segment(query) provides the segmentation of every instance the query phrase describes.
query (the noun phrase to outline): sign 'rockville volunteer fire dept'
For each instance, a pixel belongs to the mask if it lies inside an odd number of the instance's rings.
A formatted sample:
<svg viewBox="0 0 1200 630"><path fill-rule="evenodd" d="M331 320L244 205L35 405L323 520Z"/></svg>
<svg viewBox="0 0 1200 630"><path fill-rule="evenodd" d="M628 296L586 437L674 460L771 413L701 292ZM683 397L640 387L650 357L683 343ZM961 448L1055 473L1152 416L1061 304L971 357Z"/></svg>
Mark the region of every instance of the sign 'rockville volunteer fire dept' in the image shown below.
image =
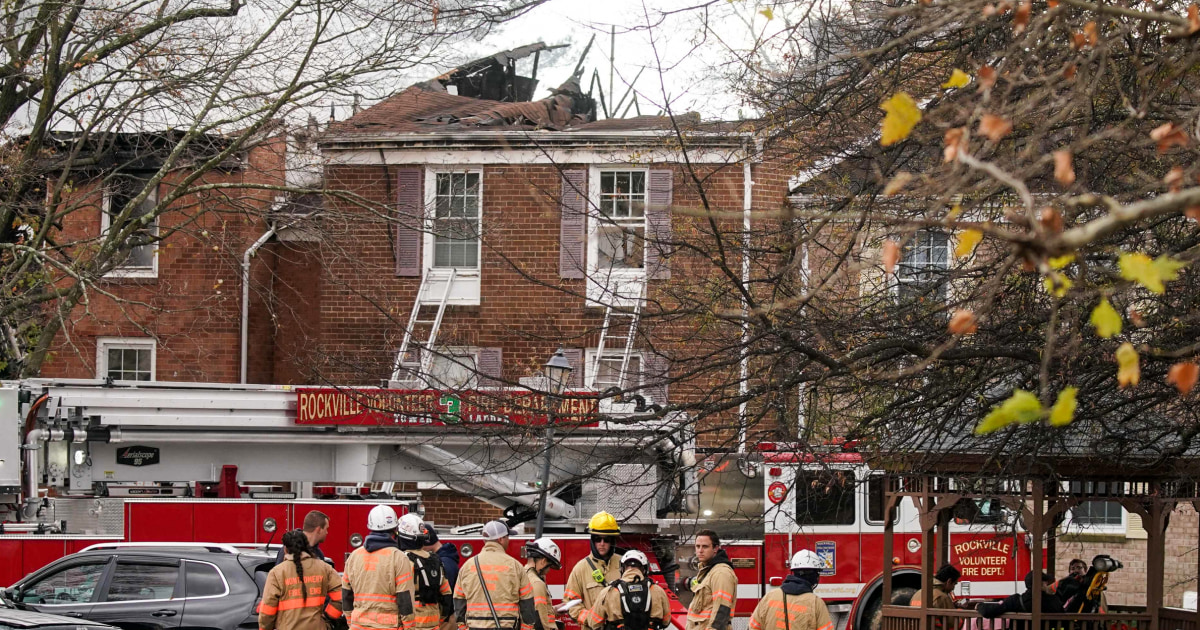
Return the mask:
<svg viewBox="0 0 1200 630"><path fill-rule="evenodd" d="M452 393L435 390L409 390L326 388L298 388L296 424L305 425L406 426L451 426L460 424L487 425L543 425L548 423L550 402L545 395L528 391L468 391ZM580 426L597 426L598 401L594 394L566 392L558 401L554 414L555 422Z"/></svg>

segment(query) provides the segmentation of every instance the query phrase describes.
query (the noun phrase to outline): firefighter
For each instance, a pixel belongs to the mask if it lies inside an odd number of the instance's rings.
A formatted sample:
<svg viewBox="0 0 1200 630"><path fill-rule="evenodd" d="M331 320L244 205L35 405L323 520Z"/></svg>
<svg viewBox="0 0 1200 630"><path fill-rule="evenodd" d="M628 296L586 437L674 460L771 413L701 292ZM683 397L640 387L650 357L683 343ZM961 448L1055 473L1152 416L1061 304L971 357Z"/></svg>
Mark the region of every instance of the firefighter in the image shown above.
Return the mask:
<svg viewBox="0 0 1200 630"><path fill-rule="evenodd" d="M342 582L337 573L330 565L310 554L309 540L301 530L288 531L282 538L285 555L285 562L274 567L268 574L258 612L260 630L328 630L327 619L334 621L342 619Z"/></svg>
<svg viewBox="0 0 1200 630"><path fill-rule="evenodd" d="M780 588L772 591L760 600L752 615L749 626L749 630L833 630L834 626L825 603L814 592L820 577L820 571L825 568L825 563L819 555L807 549L795 553L789 563L790 573Z"/></svg>
<svg viewBox="0 0 1200 630"><path fill-rule="evenodd" d="M528 560L525 566L525 570L533 591L534 600L537 613L537 621L534 625L534 630L556 630L558 625L550 594L545 581L546 575L550 569L557 570L561 569L561 551L557 544L548 538L543 537L528 543L525 548Z"/></svg>
<svg viewBox="0 0 1200 630"><path fill-rule="evenodd" d="M566 583L563 598L564 602L579 601L568 609L568 615L579 623L581 614L590 609L602 589L610 583L620 578L621 571L619 558L615 556L615 544L621 530L615 518L606 511L595 513L589 522L587 530L591 537L591 554L577 563L572 570Z"/></svg>
<svg viewBox="0 0 1200 630"><path fill-rule="evenodd" d="M933 589L933 598L928 608L954 609L956 607L953 595L953 591L962 573L951 564L945 564L934 574ZM910 605L914 607L921 607L923 601L919 590L910 601Z"/></svg>
<svg viewBox="0 0 1200 630"><path fill-rule="evenodd" d="M686 630L727 630L730 626L733 607L737 591L737 580L731 563L726 553L721 547L719 537L714 531L705 529L697 533L695 545L696 557L700 565L698 573L691 581L691 587L693 598L688 610Z"/></svg>
<svg viewBox="0 0 1200 630"><path fill-rule="evenodd" d="M327 538L330 520L327 515L317 510L311 510L306 515L302 524L302 530L309 542L309 554L320 560L328 562L332 565L332 561L325 558L319 546ZM285 550L281 548L277 555L275 564L278 565L284 561Z"/></svg>
<svg viewBox="0 0 1200 630"><path fill-rule="evenodd" d="M426 630L437 628L453 614L453 607L451 589L445 577L441 560L423 549L427 542L428 532L421 518L416 514L409 513L400 518L397 529L397 537L400 550L404 552L413 567L411 578L414 614L412 627L416 630Z"/></svg>
<svg viewBox="0 0 1200 630"><path fill-rule="evenodd" d="M956 608L953 591L961 576L961 572L951 564L947 563L941 566L934 575L933 586L933 596L928 608L933 609L952 609ZM933 630L942 630L946 625L944 617L936 617L932 625ZM919 590L910 601L910 606L917 607L922 607L922 594ZM953 622L953 628L961 628L961 622Z"/></svg>
<svg viewBox="0 0 1200 630"><path fill-rule="evenodd" d="M350 630L392 630L399 627L410 628L413 620L412 578L413 566L407 555L397 547L396 533L398 520L394 510L387 505L377 505L368 513L367 526L371 532L360 547L350 554L345 563L343 591L343 609L350 613Z"/></svg>
<svg viewBox="0 0 1200 630"><path fill-rule="evenodd" d="M460 629L479 630L514 630L519 626L521 630L532 630L537 617L532 587L522 565L506 551L511 532L506 524L500 521L490 521L484 525L483 536L487 541L480 552L462 565L454 592L454 606Z"/></svg>
<svg viewBox="0 0 1200 630"><path fill-rule="evenodd" d="M580 627L590 630L660 630L670 625L670 603L665 591L648 578L649 561L643 552L631 549L621 557L622 576L601 592L592 608L584 613L585 623Z"/></svg>

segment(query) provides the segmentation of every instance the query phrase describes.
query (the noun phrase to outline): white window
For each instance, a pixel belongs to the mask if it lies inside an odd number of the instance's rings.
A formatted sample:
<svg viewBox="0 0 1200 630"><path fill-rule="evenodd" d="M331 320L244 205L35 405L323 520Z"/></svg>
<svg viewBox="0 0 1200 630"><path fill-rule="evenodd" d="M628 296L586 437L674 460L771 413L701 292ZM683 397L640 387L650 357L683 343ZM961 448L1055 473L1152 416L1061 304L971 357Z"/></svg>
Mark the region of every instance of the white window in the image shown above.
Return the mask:
<svg viewBox="0 0 1200 630"><path fill-rule="evenodd" d="M624 349L612 349L606 348L600 361L596 361L597 354L595 349L589 349L586 354L585 383L590 383L594 389L602 392L611 387L620 387L627 390L640 387L643 381L642 376L642 359L640 353L631 353L625 373L624 385L619 384L624 353Z"/></svg>
<svg viewBox="0 0 1200 630"><path fill-rule="evenodd" d="M128 204L142 192L147 182L146 178L130 175L120 175L113 177L105 189L101 217L101 229L105 234L111 229L121 230L131 222L142 221L144 216L153 214L157 205L157 190L152 190L138 206L132 209L123 220L117 221ZM116 277L157 277L158 224L157 217L153 218L133 232L126 244L128 248L123 259L109 275Z"/></svg>
<svg viewBox="0 0 1200 630"><path fill-rule="evenodd" d="M420 365L417 361L421 351L411 351L402 365L409 370L408 377L419 382L421 386L441 390L458 390L475 388L479 381L479 352L477 348L460 347L440 348L432 357L428 374L423 376L418 374Z"/></svg>
<svg viewBox="0 0 1200 630"><path fill-rule="evenodd" d="M604 169L592 168L588 189L591 193L588 227L588 297L593 303L619 305L628 305L631 300L640 299L646 276L646 254L645 249L648 170L642 169Z"/></svg>
<svg viewBox="0 0 1200 630"><path fill-rule="evenodd" d="M155 343L154 339L138 338L99 338L97 345L97 377L128 381L155 381Z"/></svg>
<svg viewBox="0 0 1200 630"><path fill-rule="evenodd" d="M433 212L433 268L466 268L475 269L479 268L480 244L479 231L480 225L481 189L479 172L435 173L435 184Z"/></svg>
<svg viewBox="0 0 1200 630"><path fill-rule="evenodd" d="M901 301L924 300L945 301L950 258L949 254L950 240L945 232L921 230L917 232L905 243L896 273L897 287L897 294Z"/></svg>
<svg viewBox="0 0 1200 630"><path fill-rule="evenodd" d="M423 248L423 256L429 280L421 297L423 303L439 303L445 295L449 304L476 305L480 303L480 275L483 181L482 169L462 169L451 171L427 170L425 176L426 226ZM448 294L446 283L453 279Z"/></svg>
<svg viewBox="0 0 1200 630"><path fill-rule="evenodd" d="M445 348L434 356L431 364L429 378L430 386L437 389L450 390L470 389L476 387L478 380L478 350L470 348Z"/></svg>
<svg viewBox="0 0 1200 630"><path fill-rule="evenodd" d="M1113 501L1094 500L1083 502L1069 510L1064 519L1063 527L1065 531L1079 533L1125 533L1127 513L1119 502Z"/></svg>

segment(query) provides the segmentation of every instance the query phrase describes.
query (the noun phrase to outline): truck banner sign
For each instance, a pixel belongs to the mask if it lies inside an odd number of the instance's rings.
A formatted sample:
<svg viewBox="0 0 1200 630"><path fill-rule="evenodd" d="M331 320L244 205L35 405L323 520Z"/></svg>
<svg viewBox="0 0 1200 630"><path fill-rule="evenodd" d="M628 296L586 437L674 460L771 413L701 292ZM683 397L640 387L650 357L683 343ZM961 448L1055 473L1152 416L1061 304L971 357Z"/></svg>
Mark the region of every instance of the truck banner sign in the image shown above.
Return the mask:
<svg viewBox="0 0 1200 630"><path fill-rule="evenodd" d="M1009 568L1013 561L1012 544L1011 540L998 540L976 539L958 543L953 545L953 553L957 560L956 564L960 568L963 579L1000 578L1012 573Z"/></svg>
<svg viewBox="0 0 1200 630"><path fill-rule="evenodd" d="M296 423L300 425L346 425L391 427L477 425L546 425L550 401L544 395L528 391L468 391L451 393L435 390L400 390L333 388L298 388ZM594 394L566 392L559 400L554 415L556 424L569 424L575 426L597 426L598 400Z"/></svg>

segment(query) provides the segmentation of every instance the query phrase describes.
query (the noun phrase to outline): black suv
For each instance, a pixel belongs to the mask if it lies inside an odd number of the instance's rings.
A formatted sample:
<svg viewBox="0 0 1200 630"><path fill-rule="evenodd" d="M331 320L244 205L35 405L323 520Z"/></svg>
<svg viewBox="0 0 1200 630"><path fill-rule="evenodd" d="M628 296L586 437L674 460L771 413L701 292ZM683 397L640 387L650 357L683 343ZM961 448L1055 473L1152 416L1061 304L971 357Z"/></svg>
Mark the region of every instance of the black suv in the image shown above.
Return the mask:
<svg viewBox="0 0 1200 630"><path fill-rule="evenodd" d="M101 622L129 630L167 630L180 627L221 629L257 628L256 606L267 574L274 565L274 555L264 551L217 544L147 543L116 543L93 546L54 562L27 576L7 589L4 596L21 608Z"/></svg>

